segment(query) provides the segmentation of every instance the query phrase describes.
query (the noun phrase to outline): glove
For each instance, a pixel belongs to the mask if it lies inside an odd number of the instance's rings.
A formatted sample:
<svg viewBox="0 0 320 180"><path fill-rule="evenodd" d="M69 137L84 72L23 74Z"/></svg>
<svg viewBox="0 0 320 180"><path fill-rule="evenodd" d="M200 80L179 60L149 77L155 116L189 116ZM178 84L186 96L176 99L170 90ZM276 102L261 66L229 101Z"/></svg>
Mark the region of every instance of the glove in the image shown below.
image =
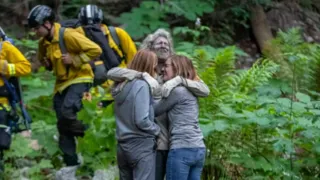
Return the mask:
<svg viewBox="0 0 320 180"><path fill-rule="evenodd" d="M156 79L155 79L147 73L145 71L143 74L142 72L142 77L148 84L151 90L152 95L155 93L160 86Z"/></svg>
<svg viewBox="0 0 320 180"><path fill-rule="evenodd" d="M167 97L168 97L173 89L179 85L183 83L183 78L179 76L177 76L172 79L166 82L162 85L161 90L162 97L166 98Z"/></svg>
<svg viewBox="0 0 320 180"><path fill-rule="evenodd" d="M8 64L7 60L0 60L0 73L2 74L6 74L8 71Z"/></svg>

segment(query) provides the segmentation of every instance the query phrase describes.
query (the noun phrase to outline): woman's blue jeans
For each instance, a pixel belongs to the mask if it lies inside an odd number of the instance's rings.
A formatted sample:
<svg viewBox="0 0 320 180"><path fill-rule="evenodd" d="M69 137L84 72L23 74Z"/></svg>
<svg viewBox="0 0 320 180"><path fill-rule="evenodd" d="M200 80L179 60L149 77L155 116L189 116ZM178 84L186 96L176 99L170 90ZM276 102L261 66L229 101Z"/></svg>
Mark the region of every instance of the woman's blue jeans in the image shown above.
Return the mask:
<svg viewBox="0 0 320 180"><path fill-rule="evenodd" d="M180 148L176 149L170 149L168 156L166 170L166 179L169 180L200 180L202 170L204 165L205 159L206 149L204 148Z"/></svg>

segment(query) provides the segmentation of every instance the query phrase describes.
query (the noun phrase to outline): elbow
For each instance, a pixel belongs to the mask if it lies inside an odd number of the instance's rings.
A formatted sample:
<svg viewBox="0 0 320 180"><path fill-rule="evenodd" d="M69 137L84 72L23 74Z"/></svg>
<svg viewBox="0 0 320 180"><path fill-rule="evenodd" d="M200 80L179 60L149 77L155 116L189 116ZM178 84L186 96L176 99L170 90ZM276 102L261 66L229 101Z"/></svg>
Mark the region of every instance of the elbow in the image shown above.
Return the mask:
<svg viewBox="0 0 320 180"><path fill-rule="evenodd" d="M111 68L109 71L108 69L107 76L111 76L118 71L119 67L113 67L115 68Z"/></svg>
<svg viewBox="0 0 320 180"><path fill-rule="evenodd" d="M206 91L204 91L204 97L208 97L210 94L210 90L207 86Z"/></svg>
<svg viewBox="0 0 320 180"><path fill-rule="evenodd" d="M21 74L21 76L26 76L30 74L31 74L31 70L32 70L30 63L29 65L25 67Z"/></svg>
<svg viewBox="0 0 320 180"><path fill-rule="evenodd" d="M208 97L210 94L210 89L208 88L203 89L201 90L203 91L195 93L194 95L196 95L198 97Z"/></svg>
<svg viewBox="0 0 320 180"><path fill-rule="evenodd" d="M126 79L122 78L118 75L118 71L122 69L118 67L115 67L111 69L107 72L107 78L114 81L120 82L125 80Z"/></svg>
<svg viewBox="0 0 320 180"><path fill-rule="evenodd" d="M102 50L100 46L98 46L97 49L97 54L96 58L100 56L102 54Z"/></svg>
<svg viewBox="0 0 320 180"><path fill-rule="evenodd" d="M31 64L28 60L24 68L23 69L22 73L20 74L23 76L25 76L31 74L32 69Z"/></svg>
<svg viewBox="0 0 320 180"><path fill-rule="evenodd" d="M32 71L31 66L31 65L27 67L25 71L26 71L24 75L28 75L31 74L31 69Z"/></svg>
<svg viewBox="0 0 320 180"><path fill-rule="evenodd" d="M89 53L89 50L88 53L85 54L88 54L88 57L90 52L90 60L94 60L99 58L100 57L102 53L102 48L101 50L100 46L96 45L96 47L92 48Z"/></svg>

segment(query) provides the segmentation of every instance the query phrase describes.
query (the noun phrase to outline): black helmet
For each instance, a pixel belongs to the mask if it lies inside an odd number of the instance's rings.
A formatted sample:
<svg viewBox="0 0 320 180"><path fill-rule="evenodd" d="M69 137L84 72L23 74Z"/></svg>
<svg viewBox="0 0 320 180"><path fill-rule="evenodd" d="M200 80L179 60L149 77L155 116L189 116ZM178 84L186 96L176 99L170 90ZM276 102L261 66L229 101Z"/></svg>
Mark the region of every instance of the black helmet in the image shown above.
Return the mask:
<svg viewBox="0 0 320 180"><path fill-rule="evenodd" d="M78 15L78 17L81 22L81 24L85 25L92 24L101 23L103 19L103 11L100 9L95 5L92 5L91 4L81 7L80 11Z"/></svg>
<svg viewBox="0 0 320 180"><path fill-rule="evenodd" d="M55 15L51 8L45 5L38 5L33 8L32 9L29 13L28 18L28 24L30 28L33 28L38 26L44 24L45 21L49 21L52 23L53 23L55 19Z"/></svg>

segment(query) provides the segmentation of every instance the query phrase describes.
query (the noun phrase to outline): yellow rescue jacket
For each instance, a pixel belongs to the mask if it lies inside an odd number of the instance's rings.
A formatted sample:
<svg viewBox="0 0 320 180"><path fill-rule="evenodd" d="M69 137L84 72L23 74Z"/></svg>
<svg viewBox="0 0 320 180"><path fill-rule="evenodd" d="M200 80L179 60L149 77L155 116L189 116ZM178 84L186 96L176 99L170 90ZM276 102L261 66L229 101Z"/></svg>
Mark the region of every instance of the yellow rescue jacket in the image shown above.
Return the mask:
<svg viewBox="0 0 320 180"><path fill-rule="evenodd" d="M136 47L133 41L130 36L126 31L121 28L115 27L115 30L118 36L120 43L121 48L116 44L112 37L108 27L104 24L101 25L102 30L107 37L109 41L110 47L116 51L123 60L121 63L118 67L126 68L127 66L132 60L137 51ZM108 81L101 85L107 94L103 95L103 100L112 100L113 98L111 94L111 86L113 85L113 81L109 80ZM93 91L96 95L98 93L97 89ZM102 95L97 95L100 96Z"/></svg>
<svg viewBox="0 0 320 180"><path fill-rule="evenodd" d="M115 27L115 30L117 34L120 41L120 46L122 47L118 47L118 46L113 39L107 26L108 25L102 24L101 23L101 28L103 32L107 37L108 38L110 47L116 51L118 55L122 58L124 58L124 62L123 60L119 67L126 67L132 60L137 51L136 47L133 41L130 36L126 31L121 28Z"/></svg>
<svg viewBox="0 0 320 180"><path fill-rule="evenodd" d="M122 59L122 61L118 67L126 68L127 66L132 60L137 51L136 47L133 41L127 32L121 28L115 27L115 30L118 36L120 43L120 47L116 44L106 24L101 24L101 29L108 39L109 45ZM90 93L94 96L99 97L103 97L103 100L111 100L113 99L110 93L110 89L113 84L113 81L109 80L104 83L101 86L104 90L106 93L105 95L101 95L98 90L98 87L92 88ZM78 27L76 30L81 34L85 34L85 33L82 27Z"/></svg>
<svg viewBox="0 0 320 180"><path fill-rule="evenodd" d="M5 74L6 78L10 78L12 76L18 77L23 76L30 74L31 70L31 65L30 63L20 51L13 45L9 42L5 41L0 43L2 43L2 48L0 54L0 60L1 68L0 72ZM7 98L5 97L0 97L0 104L7 105L9 103ZM2 78L0 78L0 86L4 86L4 82ZM5 64L5 59L7 62L7 66L2 65Z"/></svg>
<svg viewBox="0 0 320 180"><path fill-rule="evenodd" d="M88 62L96 58L101 55L102 51L100 47L95 43L90 40L82 34L71 28L66 28L64 34L64 40L66 47L67 51L72 57L72 64L68 66L63 63L62 58L62 54L59 45L59 32L61 25L57 23L54 23L54 34L53 38L51 42L44 38L40 39L39 43L38 60L43 61L45 57L49 60L52 65L53 71L56 78L54 93L61 92L70 85L78 83L93 83L93 73L91 68Z"/></svg>

